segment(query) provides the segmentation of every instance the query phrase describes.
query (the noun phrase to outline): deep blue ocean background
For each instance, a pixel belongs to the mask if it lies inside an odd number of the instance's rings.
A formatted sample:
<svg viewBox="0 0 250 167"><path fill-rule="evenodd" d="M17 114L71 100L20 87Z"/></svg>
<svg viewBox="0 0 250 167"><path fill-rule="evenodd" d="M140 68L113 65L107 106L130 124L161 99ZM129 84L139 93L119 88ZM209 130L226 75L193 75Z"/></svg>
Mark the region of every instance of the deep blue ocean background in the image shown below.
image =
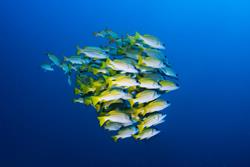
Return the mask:
<svg viewBox="0 0 250 167"><path fill-rule="evenodd" d="M0 79L1 98L0 105L0 167L65 167L107 167L159 167L250 167L250 15L250 0L190 0L186 1L182 0L128 0L124 1L100 0L39 0L1 0L0 5L0 16L1 20L0 31ZM140 142L125 140L114 143L107 132L99 127L94 109L71 102L74 96L72 88L68 86L65 76L61 71L57 70L53 73L41 71L40 64L48 60L45 53L50 52L63 56L73 54L77 45L98 45L104 42L94 37L92 32L108 28L123 34L136 32L153 34L166 43L167 47L166 53L175 70L179 73L181 89L170 93L166 97L172 104L166 111L168 115L166 122L160 126L161 134L151 140Z"/></svg>

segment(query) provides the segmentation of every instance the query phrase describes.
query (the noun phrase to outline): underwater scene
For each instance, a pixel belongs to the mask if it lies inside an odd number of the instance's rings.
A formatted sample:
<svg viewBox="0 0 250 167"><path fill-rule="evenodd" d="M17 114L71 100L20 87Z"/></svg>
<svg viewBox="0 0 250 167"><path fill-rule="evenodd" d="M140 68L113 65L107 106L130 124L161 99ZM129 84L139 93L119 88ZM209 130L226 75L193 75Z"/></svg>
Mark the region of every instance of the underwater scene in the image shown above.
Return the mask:
<svg viewBox="0 0 250 167"><path fill-rule="evenodd" d="M199 1L139 0L116 1L112 0L81 0L27 1L10 0L0 2L0 13L2 24L0 29L1 53L1 80L0 144L0 167L40 167L49 166L95 167L99 166L106 167L159 167L250 167L250 21L250 1L244 0Z"/></svg>

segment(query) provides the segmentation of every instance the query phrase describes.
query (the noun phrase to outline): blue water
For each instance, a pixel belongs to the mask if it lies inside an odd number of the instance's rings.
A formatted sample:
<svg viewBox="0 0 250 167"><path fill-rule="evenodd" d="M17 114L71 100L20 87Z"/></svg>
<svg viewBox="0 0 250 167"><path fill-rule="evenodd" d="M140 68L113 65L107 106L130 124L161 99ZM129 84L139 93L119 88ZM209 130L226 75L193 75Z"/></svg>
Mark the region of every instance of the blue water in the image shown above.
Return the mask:
<svg viewBox="0 0 250 167"><path fill-rule="evenodd" d="M0 33L1 62L0 69L1 100L0 117L0 167L48 167L53 166L92 167L96 166L107 167L152 167L158 166L165 167L250 167L250 13L250 0L210 0L206 1L192 0L187 1L181 0L172 1L166 0L137 0L115 1L79 0L71 1L61 0L21 1L7 0L0 2L0 16L1 20ZM39 67L41 63L47 61L45 53L49 51L61 56L73 54L77 45L98 45L104 41L92 37L92 32L103 29L107 27L122 34L138 32L152 34L158 37L167 44L166 53L175 70L179 73L181 89L171 93L166 97L173 104L166 111L168 115L167 121L159 127L161 134L149 141L137 142L130 140L125 140L115 143L110 139L110 135L99 126L94 109L72 103L73 94L72 87L68 86L66 79L62 72L58 70L54 73L44 72Z"/></svg>

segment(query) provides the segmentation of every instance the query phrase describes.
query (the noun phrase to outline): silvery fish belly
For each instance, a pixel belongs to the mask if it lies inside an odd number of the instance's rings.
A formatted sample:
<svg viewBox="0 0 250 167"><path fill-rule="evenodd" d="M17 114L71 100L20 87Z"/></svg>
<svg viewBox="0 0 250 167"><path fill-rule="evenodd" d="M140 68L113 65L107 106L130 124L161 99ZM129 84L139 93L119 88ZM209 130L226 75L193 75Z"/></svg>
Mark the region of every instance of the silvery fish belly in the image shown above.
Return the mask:
<svg viewBox="0 0 250 167"><path fill-rule="evenodd" d="M106 123L104 127L106 129L110 131L115 131L119 130L122 126L122 124L117 122L110 122L110 121Z"/></svg>
<svg viewBox="0 0 250 167"><path fill-rule="evenodd" d="M139 80L139 84L140 82L139 86L143 88L152 89L159 89L160 88L160 84L159 86L158 82L154 81L153 79L147 78L142 78L140 79Z"/></svg>
<svg viewBox="0 0 250 167"><path fill-rule="evenodd" d="M170 106L170 102L166 100L164 95L175 90L179 89L178 76L172 68L164 50L166 46L158 38L152 35L139 33L123 35L118 34L108 29L93 33L96 37L100 37L106 39L106 43L100 46L93 46L77 47L76 51L72 52L71 56L64 56L59 57L51 53L47 54L48 61L41 65L42 70L49 72L55 71L56 68L60 69L64 74L69 85L73 87L75 97L72 102L91 107L97 112L97 117L100 126L110 133L114 141L118 141L129 138L134 139L137 141L150 139L156 136L160 133L157 126L165 121L166 113L166 108Z"/></svg>
<svg viewBox="0 0 250 167"><path fill-rule="evenodd" d="M113 70L125 72L130 73L138 73L138 70L134 67L136 66L134 66L128 62L121 60L109 60L108 58L107 62L107 66L113 69Z"/></svg>
<svg viewBox="0 0 250 167"><path fill-rule="evenodd" d="M138 128L140 132L145 128L151 127L162 123L164 122L164 118L167 116L160 113L154 113L146 117L142 120L138 126Z"/></svg>
<svg viewBox="0 0 250 167"><path fill-rule="evenodd" d="M132 137L132 135L136 134L138 131L136 127L132 126L131 127L127 127L120 130L119 130L117 135L113 136L114 141L116 141L120 138L122 139L130 137Z"/></svg>
<svg viewBox="0 0 250 167"><path fill-rule="evenodd" d="M105 52L105 51L100 48L96 47L91 47L79 48L78 46L77 50L78 48L77 53L78 55L83 54L87 57L95 59L104 59L108 58L108 56Z"/></svg>
<svg viewBox="0 0 250 167"><path fill-rule="evenodd" d="M132 136L136 139L139 140L148 139L160 133L160 131L152 128L148 128L146 129L145 129L141 132L139 134Z"/></svg>
<svg viewBox="0 0 250 167"><path fill-rule="evenodd" d="M145 114L152 113L158 111L160 111L166 108L170 105L170 103L164 100L158 99L156 100L151 102L145 106L143 111L142 115L147 115Z"/></svg>
<svg viewBox="0 0 250 167"><path fill-rule="evenodd" d="M124 76L124 77L117 78L116 80L112 80L109 82L109 86L114 86L123 87L127 87L136 86L140 84L136 81L137 80L128 76Z"/></svg>
<svg viewBox="0 0 250 167"><path fill-rule="evenodd" d="M133 105L135 103L140 103L138 104L149 102L158 98L159 96L160 98L160 94L156 91L152 90L145 90L141 92L136 95L135 99L130 99L131 105Z"/></svg>

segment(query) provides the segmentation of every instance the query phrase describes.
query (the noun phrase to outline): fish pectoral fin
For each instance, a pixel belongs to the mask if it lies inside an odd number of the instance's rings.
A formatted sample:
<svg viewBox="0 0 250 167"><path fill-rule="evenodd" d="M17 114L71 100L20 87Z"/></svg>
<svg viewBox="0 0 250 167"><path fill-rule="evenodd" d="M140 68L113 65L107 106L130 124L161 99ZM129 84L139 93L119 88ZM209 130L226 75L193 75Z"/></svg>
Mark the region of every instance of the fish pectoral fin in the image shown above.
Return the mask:
<svg viewBox="0 0 250 167"><path fill-rule="evenodd" d="M101 69L105 69L107 66L107 64L108 58L106 62L102 62L100 67Z"/></svg>
<svg viewBox="0 0 250 167"><path fill-rule="evenodd" d="M140 125L137 125L139 133L140 132L142 132L144 128L144 125L143 124L138 124Z"/></svg>
<svg viewBox="0 0 250 167"><path fill-rule="evenodd" d="M81 54L81 50L80 46L76 46L77 50L76 54L79 55Z"/></svg>
<svg viewBox="0 0 250 167"><path fill-rule="evenodd" d="M143 65L143 58L141 54L139 54L138 57L138 65Z"/></svg>
<svg viewBox="0 0 250 167"><path fill-rule="evenodd" d="M134 139L138 140L139 139L139 135L132 135Z"/></svg>
<svg viewBox="0 0 250 167"><path fill-rule="evenodd" d="M128 92L132 92L132 91L136 90L137 86L131 86L128 88Z"/></svg>
<svg viewBox="0 0 250 167"><path fill-rule="evenodd" d="M91 100L92 98L92 102L94 106L99 102L99 101L98 97L92 97Z"/></svg>
<svg viewBox="0 0 250 167"><path fill-rule="evenodd" d="M103 116L99 117L97 117L99 121L100 126L104 126L102 125L107 121L107 117Z"/></svg>
<svg viewBox="0 0 250 167"><path fill-rule="evenodd" d="M136 108L134 114L137 116L140 114L144 113L145 108L144 110L144 108L138 108L137 110Z"/></svg>
<svg viewBox="0 0 250 167"><path fill-rule="evenodd" d="M69 75L67 80L69 85L71 86L72 85L71 78Z"/></svg>
<svg viewBox="0 0 250 167"><path fill-rule="evenodd" d="M117 142L119 138L116 134L116 136L112 136L113 140L116 142Z"/></svg>
<svg viewBox="0 0 250 167"><path fill-rule="evenodd" d="M133 107L134 103L135 103L133 99L128 99L129 102L131 107Z"/></svg>
<svg viewBox="0 0 250 167"><path fill-rule="evenodd" d="M137 32L135 34L135 38L134 36L135 40L139 39L141 35Z"/></svg>

